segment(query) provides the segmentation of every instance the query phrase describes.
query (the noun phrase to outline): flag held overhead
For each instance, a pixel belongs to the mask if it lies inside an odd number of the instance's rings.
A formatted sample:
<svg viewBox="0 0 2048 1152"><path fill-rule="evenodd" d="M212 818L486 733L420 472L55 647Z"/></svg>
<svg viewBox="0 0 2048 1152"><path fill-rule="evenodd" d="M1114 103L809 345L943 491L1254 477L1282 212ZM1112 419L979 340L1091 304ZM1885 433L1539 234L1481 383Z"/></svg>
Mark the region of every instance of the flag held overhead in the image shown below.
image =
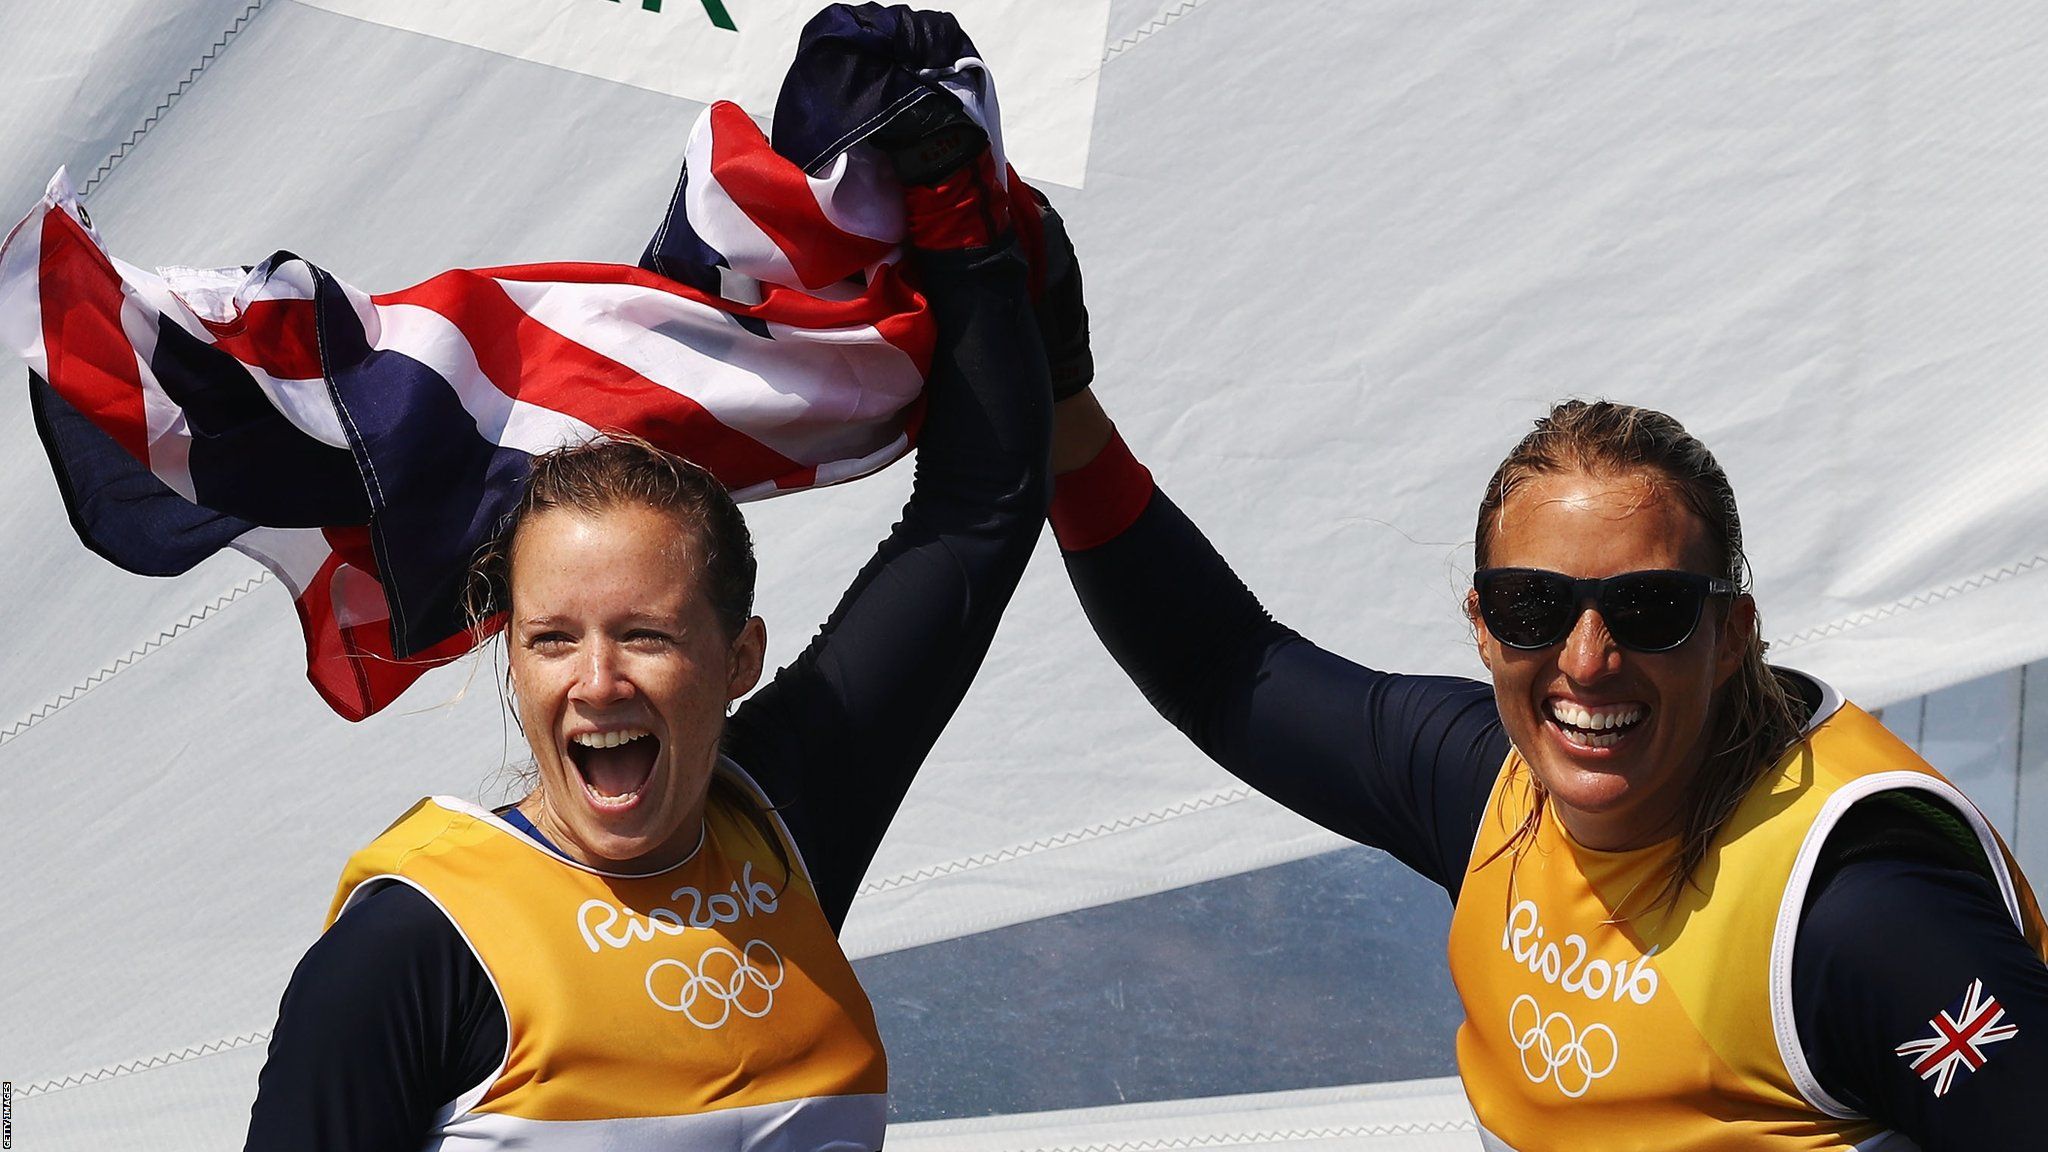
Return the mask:
<svg viewBox="0 0 2048 1152"><path fill-rule="evenodd" d="M641 266L571 263L450 271L400 291L372 295L285 251L247 269L145 271L111 256L61 171L0 249L0 340L30 364L34 413L74 527L89 547L130 572L177 575L225 546L250 554L291 589L305 634L309 680L339 714L361 720L389 703L422 674L476 645L460 604L469 561L516 499L533 454L614 431L632 433L707 467L742 501L855 478L883 467L910 449L935 333L925 302L900 265L901 193L881 156L861 145L911 83L994 127L994 87L966 39L886 27L877 33L939 52L931 59L872 58L871 75L854 71L810 36L791 68L790 89L818 88L816 119L789 127L811 171L780 154L736 104L713 104L691 131L681 183ZM885 20L928 19L896 9Z"/></svg>

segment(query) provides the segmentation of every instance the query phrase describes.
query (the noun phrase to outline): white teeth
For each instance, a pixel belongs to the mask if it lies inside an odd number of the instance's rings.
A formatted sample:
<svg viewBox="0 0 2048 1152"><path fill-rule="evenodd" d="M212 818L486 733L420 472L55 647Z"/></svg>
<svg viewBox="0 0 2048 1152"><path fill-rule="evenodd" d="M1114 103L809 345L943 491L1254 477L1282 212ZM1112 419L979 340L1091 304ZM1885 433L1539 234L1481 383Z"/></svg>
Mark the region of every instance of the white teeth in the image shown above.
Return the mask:
<svg viewBox="0 0 2048 1152"><path fill-rule="evenodd" d="M1589 732L1603 732L1609 735L1594 738L1596 747L1605 746L1619 738L1620 733L1609 731L1631 726L1642 719L1645 709L1640 704L1625 704L1592 709L1565 700L1551 700L1548 706L1553 719L1563 725Z"/></svg>
<svg viewBox="0 0 2048 1152"><path fill-rule="evenodd" d="M624 729L607 732L581 733L570 738L573 743L592 748L612 748L652 735L647 729Z"/></svg>
<svg viewBox="0 0 2048 1152"><path fill-rule="evenodd" d="M615 796L602 793L586 781L584 787L586 793L598 807L605 808L623 807L637 800L640 794L638 789Z"/></svg>

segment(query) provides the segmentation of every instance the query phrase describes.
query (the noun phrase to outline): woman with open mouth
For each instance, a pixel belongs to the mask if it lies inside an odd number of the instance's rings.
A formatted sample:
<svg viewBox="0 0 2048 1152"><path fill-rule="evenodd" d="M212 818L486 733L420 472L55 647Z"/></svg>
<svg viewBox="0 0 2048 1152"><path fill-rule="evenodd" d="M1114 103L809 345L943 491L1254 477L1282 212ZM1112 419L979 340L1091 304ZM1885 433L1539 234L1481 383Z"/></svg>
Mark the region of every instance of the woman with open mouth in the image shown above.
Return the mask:
<svg viewBox="0 0 2048 1152"><path fill-rule="evenodd" d="M1468 615L1492 683L1375 672L1319 648L1272 620L1125 446L1090 391L1056 406L1054 523L1073 582L1099 636L1160 712L1228 771L1328 828L1385 850L1444 888L1454 902L1449 964L1466 1015L1457 1040L1460 1071L1488 1149L1998 1149L2040 1146L2039 1089L2048 1082L2048 980L2041 913L2009 853L1972 803L1873 719L1809 676L1765 665L1733 494L1713 455L1668 415L1606 402L1557 404L1497 469L1480 502Z"/></svg>
<svg viewBox="0 0 2048 1152"><path fill-rule="evenodd" d="M733 712L761 676L767 633L752 608L756 568L748 530L730 496L706 470L624 436L536 456L516 508L474 571L472 620L504 616L508 691L536 767L530 793L497 812L447 798L423 800L348 862L326 931L292 976L253 1107L249 1149L374 1150L438 1148L875 1150L883 1143L888 1071L872 1011L836 938L860 880L917 769L964 695L1039 535L1049 494L1050 391L1044 341L985 136L954 107L926 100L874 136L904 183L910 254L938 325L911 496L899 522L799 659ZM1053 216L1032 223L1064 242Z"/></svg>

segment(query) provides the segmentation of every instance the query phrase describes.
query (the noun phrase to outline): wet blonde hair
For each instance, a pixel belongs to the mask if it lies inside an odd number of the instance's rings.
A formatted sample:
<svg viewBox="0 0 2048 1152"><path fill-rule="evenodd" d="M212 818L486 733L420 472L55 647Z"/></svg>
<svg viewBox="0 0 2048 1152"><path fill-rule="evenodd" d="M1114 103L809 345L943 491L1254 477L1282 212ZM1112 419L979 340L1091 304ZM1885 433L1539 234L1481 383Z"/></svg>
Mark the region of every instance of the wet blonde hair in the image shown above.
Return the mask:
<svg viewBox="0 0 2048 1152"><path fill-rule="evenodd" d="M670 516L698 544L702 587L728 640L735 639L751 615L757 570L750 531L726 489L705 469L632 436L615 433L604 439L554 450L532 458L531 472L514 507L505 515L494 538L481 549L473 561L465 604L471 619L488 620L511 607L510 567L516 538L523 527L538 513L559 509L592 515L620 508L643 507Z"/></svg>
<svg viewBox="0 0 2048 1152"><path fill-rule="evenodd" d="M1611 476L1646 476L1676 496L1699 519L1716 558L1714 575L1727 579L1747 596L1750 575L1734 496L1726 475L1709 450L1676 420L1663 412L1605 401L1564 400L1553 407L1503 460L1488 484L1477 514L1475 568L1489 567L1492 540L1508 496L1535 476L1577 473ZM1760 629L1752 626L1733 676L1718 690L1710 712L1706 760L1689 784L1672 870L1651 909L1675 906L1703 859L1710 844L1754 785L1802 735L1804 709L1790 689L1766 664ZM1534 798L1528 815L1493 859L1509 851L1517 863L1532 842L1548 799L1545 788L1532 774L1528 782Z"/></svg>

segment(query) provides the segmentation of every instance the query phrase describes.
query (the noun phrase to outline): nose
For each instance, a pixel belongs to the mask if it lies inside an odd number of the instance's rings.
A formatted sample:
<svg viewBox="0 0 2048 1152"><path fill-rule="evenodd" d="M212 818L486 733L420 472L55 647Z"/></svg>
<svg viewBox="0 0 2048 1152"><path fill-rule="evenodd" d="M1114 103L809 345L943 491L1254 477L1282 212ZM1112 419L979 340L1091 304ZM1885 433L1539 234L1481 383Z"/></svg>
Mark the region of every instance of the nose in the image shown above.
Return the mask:
<svg viewBox="0 0 2048 1152"><path fill-rule="evenodd" d="M580 703L595 705L613 704L630 698L635 692L633 682L625 673L623 661L624 653L606 638L597 637L586 646L583 666L570 691L571 698Z"/></svg>
<svg viewBox="0 0 2048 1152"><path fill-rule="evenodd" d="M1558 657L1561 671L1577 683L1593 683L1619 671L1621 657L1619 645L1614 641L1598 611L1589 605L1582 610Z"/></svg>

